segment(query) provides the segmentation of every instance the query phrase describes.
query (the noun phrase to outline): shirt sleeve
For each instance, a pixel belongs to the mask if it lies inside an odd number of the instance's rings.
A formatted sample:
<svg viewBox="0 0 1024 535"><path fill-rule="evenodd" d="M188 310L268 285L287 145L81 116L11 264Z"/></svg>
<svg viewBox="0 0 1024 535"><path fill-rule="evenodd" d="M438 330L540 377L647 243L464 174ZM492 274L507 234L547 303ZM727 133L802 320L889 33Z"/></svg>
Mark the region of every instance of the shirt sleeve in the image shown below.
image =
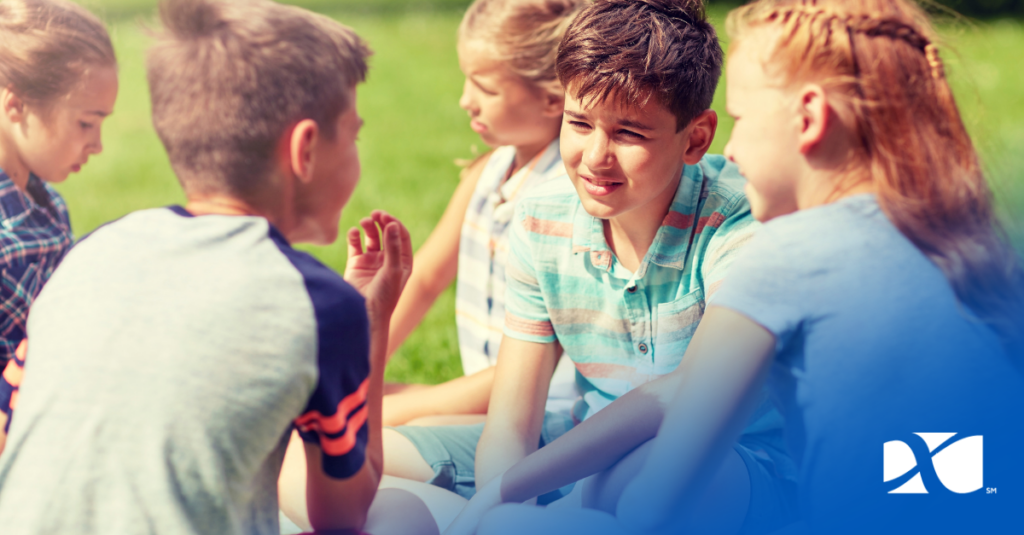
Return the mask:
<svg viewBox="0 0 1024 535"><path fill-rule="evenodd" d="M737 256L731 267L728 277L722 284L712 304L731 309L746 316L772 333L776 337L777 348L781 348L792 335L798 331L807 313L798 304L808 302L802 295L806 286L805 263L797 260L800 248L770 226L763 226Z"/></svg>
<svg viewBox="0 0 1024 535"><path fill-rule="evenodd" d="M505 335L520 340L539 343L550 343L556 340L546 303L537 276L529 234L525 223L530 202L526 199L518 204L509 234L509 250L506 269Z"/></svg>
<svg viewBox="0 0 1024 535"><path fill-rule="evenodd" d="M707 242L700 269L706 303L712 304L717 291L723 283L733 264L745 246L750 243L760 225L751 215L749 210L744 209L735 212L727 216Z"/></svg>
<svg viewBox="0 0 1024 535"><path fill-rule="evenodd" d="M0 368L6 365L8 359L12 358L19 343L25 338L28 313L31 302L41 289L43 277L42 271L37 264L31 263L16 262L2 267L0 271Z"/></svg>
<svg viewBox="0 0 1024 535"><path fill-rule="evenodd" d="M324 472L331 477L341 479L353 476L363 466L368 435L367 415L367 395L369 376L369 325L363 297L335 273L317 262L315 267L300 266L315 310L317 325L318 347L317 352L318 380L305 408L294 424L303 440L318 445L322 452L322 464Z"/></svg>

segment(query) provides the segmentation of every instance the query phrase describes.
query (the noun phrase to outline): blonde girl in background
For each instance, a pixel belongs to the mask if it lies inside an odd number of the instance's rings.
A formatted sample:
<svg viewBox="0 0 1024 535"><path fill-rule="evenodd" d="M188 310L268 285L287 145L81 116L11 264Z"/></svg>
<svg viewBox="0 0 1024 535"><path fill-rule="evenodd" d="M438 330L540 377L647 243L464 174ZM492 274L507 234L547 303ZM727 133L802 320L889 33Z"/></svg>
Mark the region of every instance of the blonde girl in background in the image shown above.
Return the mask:
<svg viewBox="0 0 1024 535"><path fill-rule="evenodd" d="M457 278L456 309L460 356L466 376L437 386L391 385L393 395L385 398L384 424L454 424L483 422L504 323L505 258L507 254L507 229L517 201L544 183L564 173L557 143L565 94L555 75L555 55L563 33L587 0L478 0L469 7L458 30L458 60L466 78L459 105L468 112L471 127L492 150L468 166L440 222L416 256L415 269L393 317L389 352L394 353L421 321L440 293ZM555 397L572 398L574 377L567 363L559 371L562 382L551 391Z"/></svg>
<svg viewBox="0 0 1024 535"><path fill-rule="evenodd" d="M0 417L5 429L16 402L26 353L25 336L29 306L74 241L65 202L50 184L63 182L71 173L77 173L90 157L102 152L101 125L112 112L118 89L117 62L108 33L99 19L78 5L62 0L4 0L0 2L0 192L0 368L7 365L0 383Z"/></svg>
<svg viewBox="0 0 1024 535"><path fill-rule="evenodd" d="M1024 406L1021 341L1024 309L1020 260L1003 238L979 159L961 120L927 15L912 0L759 0L732 12L727 22L732 41L727 67L727 109L737 122L725 152L749 179L746 191L755 217L765 223L709 305L676 375L679 385L675 399L657 413L663 420L656 437L644 445L619 431L653 404L629 395L507 471L496 488L480 490L449 533L633 533L677 533L706 501L709 481L755 405L751 400L766 380L785 420L787 445L799 468L800 521L785 533L897 533L1010 532L1020 528L1017 496L1001 500L996 483L1024 478L1020 416ZM590 466L612 466L584 482L584 511L541 509L512 504L495 510L478 526L463 524L497 503L522 501L590 474L573 473L571 460L587 453Z"/></svg>
<svg viewBox="0 0 1024 535"><path fill-rule="evenodd" d="M455 491L457 475L445 473L432 430L422 426L471 424L482 425L490 397L494 369L504 327L505 270L508 251L508 228L518 200L543 188L557 187L564 170L559 151L559 135L565 96L554 69L558 44L575 15L587 4L587 0L479 0L470 6L459 28L458 51L460 66L466 78L459 104L470 116L470 125L493 150L469 166L439 224L417 254L414 271L393 317L389 350L396 350L420 321L440 293L457 277L456 318L464 376L433 387L411 386L384 398L384 422L391 425L413 424L385 432L385 471L390 474L419 480L448 481L440 486ZM567 414L576 396L574 368L566 358L556 370L549 393L548 410Z"/></svg>

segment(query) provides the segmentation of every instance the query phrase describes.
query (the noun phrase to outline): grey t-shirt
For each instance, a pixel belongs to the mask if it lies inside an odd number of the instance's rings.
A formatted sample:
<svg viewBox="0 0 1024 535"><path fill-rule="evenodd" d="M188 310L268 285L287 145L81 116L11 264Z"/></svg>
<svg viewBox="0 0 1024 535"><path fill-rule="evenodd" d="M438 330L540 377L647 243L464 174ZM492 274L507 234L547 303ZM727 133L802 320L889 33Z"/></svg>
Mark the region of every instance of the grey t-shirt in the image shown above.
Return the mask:
<svg viewBox="0 0 1024 535"><path fill-rule="evenodd" d="M306 254L295 251L264 218L209 215L195 218L179 207L139 211L95 231L71 251L34 303L28 324L29 350L5 451L0 459L0 530L5 535L28 533L123 534L276 534L278 530L276 483L290 429L298 427L305 440L320 443L325 471L333 477L349 477L362 466L367 435L365 398L368 374L368 323L362 297L336 274Z"/></svg>

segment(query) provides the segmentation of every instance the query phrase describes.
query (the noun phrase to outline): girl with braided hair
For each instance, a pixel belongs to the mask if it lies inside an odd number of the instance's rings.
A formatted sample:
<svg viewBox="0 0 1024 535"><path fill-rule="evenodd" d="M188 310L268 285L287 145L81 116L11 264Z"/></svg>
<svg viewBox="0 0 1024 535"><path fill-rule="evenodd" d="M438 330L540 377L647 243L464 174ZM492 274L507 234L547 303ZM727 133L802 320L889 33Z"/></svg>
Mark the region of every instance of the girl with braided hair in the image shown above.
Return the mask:
<svg viewBox="0 0 1024 535"><path fill-rule="evenodd" d="M749 179L746 190L754 217L765 223L711 301L678 370L679 386L656 437L588 481L590 501L617 518L601 521L595 512L546 511L505 504L485 517L477 533L546 532L544 526L587 522L599 533L675 533L680 518L692 515L755 404L755 396L766 382L784 418L787 446L798 468L800 518L786 533L901 533L1006 532L1022 524L1013 509L1019 498L1005 499L996 482L1022 480L1024 459L1015 448L1024 437L1019 417L1024 401L1019 330L1024 321L1020 262L1002 237L979 161L959 114L925 13L910 0L759 0L731 12L727 25L733 38L727 65L727 109L737 121L725 153ZM622 439L624 404L651 401L623 396L618 411L606 411L504 473L500 496L512 502L564 483L555 460L574 454L610 456L637 446Z"/></svg>

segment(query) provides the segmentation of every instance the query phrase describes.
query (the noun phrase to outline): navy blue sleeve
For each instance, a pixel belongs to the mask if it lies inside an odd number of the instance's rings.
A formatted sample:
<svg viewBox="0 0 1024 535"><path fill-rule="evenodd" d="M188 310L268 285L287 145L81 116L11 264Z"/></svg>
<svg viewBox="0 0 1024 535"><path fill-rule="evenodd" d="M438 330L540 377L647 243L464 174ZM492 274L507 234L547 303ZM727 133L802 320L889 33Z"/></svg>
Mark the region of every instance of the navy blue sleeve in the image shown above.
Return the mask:
<svg viewBox="0 0 1024 535"><path fill-rule="evenodd" d="M303 276L316 316L318 342L317 350L318 382L303 412L294 423L304 441L318 444L322 452L322 465L326 474L335 478L349 478L363 466L368 435L367 415L367 394L370 368L369 357L369 326L364 299L358 291L346 282L336 273L305 253L282 248L288 258Z"/></svg>

